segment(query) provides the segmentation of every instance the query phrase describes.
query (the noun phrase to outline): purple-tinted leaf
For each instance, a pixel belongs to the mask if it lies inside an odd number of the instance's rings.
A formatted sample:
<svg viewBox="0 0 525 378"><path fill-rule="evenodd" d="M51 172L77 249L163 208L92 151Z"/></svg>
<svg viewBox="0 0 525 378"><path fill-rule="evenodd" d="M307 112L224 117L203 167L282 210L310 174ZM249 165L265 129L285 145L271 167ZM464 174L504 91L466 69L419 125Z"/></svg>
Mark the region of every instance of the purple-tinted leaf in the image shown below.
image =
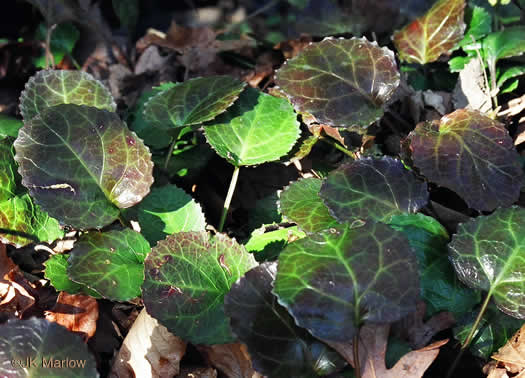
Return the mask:
<svg viewBox="0 0 525 378"><path fill-rule="evenodd" d="M325 340L346 342L352 338L360 326L369 322L394 322L414 310L419 296L419 288L418 267L416 257L404 234L381 223L368 222L360 227L351 228L347 225L341 225L331 229L305 237L288 245L280 255L278 271L273 292L279 297L279 303L287 308L299 326L307 328L315 337Z"/></svg>
<svg viewBox="0 0 525 378"><path fill-rule="evenodd" d="M300 228L308 233L317 232L329 228L338 224L338 223L329 213L328 209L320 199L318 193L321 188L322 180L315 178L308 178L294 182L284 189L280 196L279 207L282 214L291 221L297 223Z"/></svg>
<svg viewBox="0 0 525 378"><path fill-rule="evenodd" d="M509 315L521 319L525 319L525 232L525 209L514 206L510 208L500 208L490 215L478 217L460 225L449 246L451 261L460 280L470 287L487 291L493 298L499 309Z"/></svg>
<svg viewBox="0 0 525 378"><path fill-rule="evenodd" d="M322 185L319 195L333 216L341 223L362 220L369 218L378 221L387 222L393 215L416 212L428 202L427 184L417 179L412 172L408 171L399 160L387 156L380 159L366 158L354 161L340 167L329 174Z"/></svg>
<svg viewBox="0 0 525 378"><path fill-rule="evenodd" d="M466 25L463 21L465 4L465 0L438 0L433 7L422 16L413 21L402 29L394 34L393 40L401 60L410 63L415 63L424 64L435 61L443 54L447 54L462 40Z"/></svg>
<svg viewBox="0 0 525 378"><path fill-rule="evenodd" d="M252 255L246 252L245 248L222 233L211 237L205 232L182 232L169 236L152 249L145 262L145 279L142 289L144 303L149 314L155 318L171 332L187 341L197 344L221 344L235 341L224 311L224 297L235 281L251 268L257 265Z"/></svg>
<svg viewBox="0 0 525 378"><path fill-rule="evenodd" d="M393 52L385 47L381 48L374 42L370 42L364 38L340 39L328 38L320 42L309 45L297 56L287 61L276 74L276 83L287 95L297 111L309 113L322 123L334 126L343 126L347 127L356 125L366 127L383 115L383 105L388 101L399 84L400 78Z"/></svg>
<svg viewBox="0 0 525 378"><path fill-rule="evenodd" d="M114 221L118 216L120 208L130 207L139 202L148 192L153 181L151 155L148 149L134 133L130 132L116 114L96 108L69 104L63 104L42 110L40 115L25 124L14 144L16 152L15 159L18 163L23 185L27 187L31 195L42 208L62 223L78 228L100 228Z"/></svg>
<svg viewBox="0 0 525 378"><path fill-rule="evenodd" d="M54 70L41 70L26 83L25 89L22 93L20 99L20 109L25 122L29 121L35 116L47 108L61 104L72 104L89 106L110 111L115 111L116 105L110 92L102 83L86 72L75 70L76 71Z"/></svg>
<svg viewBox="0 0 525 378"><path fill-rule="evenodd" d="M276 298L271 292L277 269L277 263L265 263L250 270L238 281L234 284L225 298L224 305L226 315L231 319L231 328L234 333L248 348L254 369L258 372L271 377L315 377L332 373L344 365L342 357L308 333L305 329L298 327L285 308L279 305Z"/></svg>
<svg viewBox="0 0 525 378"><path fill-rule="evenodd" d="M454 191L462 197L470 207L479 210L490 211L499 206L508 206L518 199L524 176L520 164L518 155L504 125L476 111L461 109L445 116L439 121L421 123L409 135L413 163L429 180Z"/></svg>
<svg viewBox="0 0 525 378"><path fill-rule="evenodd" d="M94 358L80 336L73 333L57 323L44 319L32 318L27 320L10 319L7 323L0 325L0 376L12 378L41 377L57 378L62 377L94 378L99 376Z"/></svg>
<svg viewBox="0 0 525 378"><path fill-rule="evenodd" d="M238 97L244 88L246 84L235 79L229 76L213 76L209 77L197 78L176 85L171 88L161 92L152 97L144 106L144 120L157 128L166 129L201 123L212 119L226 110Z"/></svg>

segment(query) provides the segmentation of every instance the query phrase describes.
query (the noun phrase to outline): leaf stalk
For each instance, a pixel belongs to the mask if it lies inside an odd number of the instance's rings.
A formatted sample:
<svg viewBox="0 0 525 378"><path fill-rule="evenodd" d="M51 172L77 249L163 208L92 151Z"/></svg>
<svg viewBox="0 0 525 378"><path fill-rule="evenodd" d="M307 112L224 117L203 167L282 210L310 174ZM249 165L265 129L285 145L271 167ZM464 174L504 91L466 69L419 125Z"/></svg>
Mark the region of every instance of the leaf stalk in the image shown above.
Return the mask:
<svg viewBox="0 0 525 378"><path fill-rule="evenodd" d="M222 232L224 225L229 209L233 195L235 191L236 186L239 174L240 168L239 166L235 166L230 183L226 198L224 203L223 210L220 221L218 229L218 232Z"/></svg>

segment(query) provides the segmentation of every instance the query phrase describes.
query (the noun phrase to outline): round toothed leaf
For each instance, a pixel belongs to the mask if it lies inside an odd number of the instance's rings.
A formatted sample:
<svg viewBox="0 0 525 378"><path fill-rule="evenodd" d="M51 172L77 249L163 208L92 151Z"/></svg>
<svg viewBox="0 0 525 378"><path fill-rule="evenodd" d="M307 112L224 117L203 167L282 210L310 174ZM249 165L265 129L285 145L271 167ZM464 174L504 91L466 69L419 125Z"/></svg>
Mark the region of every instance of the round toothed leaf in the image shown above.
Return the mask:
<svg viewBox="0 0 525 378"><path fill-rule="evenodd" d="M112 300L123 301L131 299L140 295L140 290L144 277L144 261L151 247L141 234L130 229L125 229L120 231L98 232L92 232L82 235L75 244L68 260L67 273L70 279L92 289L105 298Z"/></svg>
<svg viewBox="0 0 525 378"><path fill-rule="evenodd" d="M25 124L14 144L16 152L15 159L18 163L23 185L27 187L31 195L39 205L62 223L81 229L100 228L114 221L119 216L119 208L127 208L137 203L148 193L153 180L152 173L153 165L148 148L126 126L115 113L91 107L64 104L43 110L41 114Z"/></svg>
<svg viewBox="0 0 525 378"><path fill-rule="evenodd" d="M247 346L254 369L258 372L271 377L292 377L303 378L329 374L341 368L345 364L341 356L327 346L316 339L304 329L297 326L285 308L278 304L277 299L271 292L277 269L277 263L265 263L250 270L238 281L233 285L224 302L225 311L230 320L232 330L239 340Z"/></svg>
<svg viewBox="0 0 525 378"><path fill-rule="evenodd" d="M29 195L26 194L21 196L16 196L0 203L0 242L13 245L18 248L34 242L46 242L50 243L57 239L63 237L64 233L56 219L52 218L45 212L35 205Z"/></svg>
<svg viewBox="0 0 525 378"><path fill-rule="evenodd" d="M20 110L26 123L47 108L61 104L72 104L89 106L107 110L112 112L116 110L116 105L110 92L102 83L86 72L75 70L76 71L56 70L41 70L28 81L20 98Z"/></svg>
<svg viewBox="0 0 525 378"><path fill-rule="evenodd" d="M440 121L422 122L409 135L412 159L416 168L431 181L441 186L451 189L464 199L469 207L479 210L490 211L499 206L508 206L517 201L524 178L524 174L519 161L519 156L504 125L476 111L461 109L443 117Z"/></svg>
<svg viewBox="0 0 525 378"><path fill-rule="evenodd" d="M425 206L428 200L427 184L415 177L413 173L407 170L400 161L389 157L384 157L380 159L365 158L346 164L331 172L324 181L319 194L332 215L341 223L362 220L369 218L378 221L388 221L392 215L417 212L421 207Z"/></svg>
<svg viewBox="0 0 525 378"><path fill-rule="evenodd" d="M393 52L385 47L381 48L374 42L370 42L365 38L339 39L327 38L321 42L311 44L295 57L287 61L276 73L276 83L286 93L296 110L309 113L322 123L334 126L359 126L366 127L383 115L383 106L390 98L399 84L400 78Z"/></svg>
<svg viewBox="0 0 525 378"><path fill-rule="evenodd" d="M137 207L131 210L136 213L136 217L140 225L142 233L151 245L155 245L158 241L163 239L167 236L178 232L189 231L204 231L206 226L205 218L200 205L190 196L183 190L174 185L168 185L152 189L150 194L144 198Z"/></svg>
<svg viewBox="0 0 525 378"><path fill-rule="evenodd" d="M211 120L231 106L247 84L229 76L209 76L211 77L195 78L176 85L171 88L161 92L152 97L144 106L144 120L155 127L162 129L167 129L200 123Z"/></svg>
<svg viewBox="0 0 525 378"><path fill-rule="evenodd" d="M322 179L312 178L307 178L295 182L291 184L280 193L279 207L282 214L291 221L296 223L303 230L308 233L317 232L329 228L339 223L329 214L328 209L320 199L319 194L322 183Z"/></svg>
<svg viewBox="0 0 525 378"><path fill-rule="evenodd" d="M64 377L95 378L99 376L96 367L96 362L86 344L79 335L74 334L59 324L45 319L33 318L27 320L11 319L6 323L0 325L0 377L18 378L35 377L58 378Z"/></svg>
<svg viewBox="0 0 525 378"><path fill-rule="evenodd" d="M416 19L399 31L394 34L393 40L401 60L410 63L416 63L423 64L435 61L443 54L447 54L462 40L466 26L463 21L465 4L465 0L439 0L422 16Z"/></svg>
<svg viewBox="0 0 525 378"><path fill-rule="evenodd" d="M289 244L279 256L279 264L273 292L279 297L279 303L287 308L299 326L306 328L316 337L324 340L347 341L351 339L361 325L371 322L376 323L394 322L414 310L419 297L418 267L416 257L404 234L381 223L369 222L359 227L352 228L347 225L342 225L309 236Z"/></svg>
<svg viewBox="0 0 525 378"><path fill-rule="evenodd" d="M219 155L227 160L233 165L238 166L254 165L276 160L289 152L299 137L300 131L296 115L291 105L286 100L269 95L252 88L247 88L227 111L205 127L206 139Z"/></svg>
<svg viewBox="0 0 525 378"><path fill-rule="evenodd" d="M44 263L45 267L44 275L46 279L48 279L53 287L58 291L64 291L70 294L82 294L89 295L96 298L102 298L100 295L86 286L71 280L67 275L67 270L69 254L54 254Z"/></svg>
<svg viewBox="0 0 525 378"><path fill-rule="evenodd" d="M525 209L516 206L509 208L500 208L490 215L478 217L460 225L449 246L450 258L460 280L470 287L487 291L492 297L500 310L513 317L525 319L525 232Z"/></svg>
<svg viewBox="0 0 525 378"><path fill-rule="evenodd" d="M147 311L171 332L187 341L197 344L219 344L233 342L234 338L224 311L224 297L235 281L247 271L257 265L252 255L247 252L245 248L222 233L211 237L205 232L182 232L169 236L154 247L145 262L145 279L142 289L142 295Z"/></svg>
<svg viewBox="0 0 525 378"><path fill-rule="evenodd" d="M0 140L0 202L7 200L15 196L16 182L16 173L17 167L14 158L14 151L12 146L12 142L8 140Z"/></svg>

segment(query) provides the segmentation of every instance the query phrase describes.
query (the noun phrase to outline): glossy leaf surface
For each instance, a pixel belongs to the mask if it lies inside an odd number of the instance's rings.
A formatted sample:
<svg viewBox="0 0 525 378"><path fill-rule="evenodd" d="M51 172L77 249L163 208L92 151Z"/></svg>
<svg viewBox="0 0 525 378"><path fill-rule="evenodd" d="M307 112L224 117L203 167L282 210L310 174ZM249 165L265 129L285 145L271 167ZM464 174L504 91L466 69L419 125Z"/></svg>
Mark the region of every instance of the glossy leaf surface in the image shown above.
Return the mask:
<svg viewBox="0 0 525 378"><path fill-rule="evenodd" d="M307 178L295 182L286 187L280 195L279 205L281 213L287 217L291 221L297 223L300 228L305 231L310 233L324 230L338 224L338 222L329 214L328 209L320 199L319 192L321 188L322 180L315 178Z"/></svg>
<svg viewBox="0 0 525 378"><path fill-rule="evenodd" d="M510 208L500 208L490 215L478 217L460 225L449 246L450 258L460 280L472 288L485 290L491 295L499 309L509 315L521 319L525 319L525 236L523 232L525 225L525 209L514 206Z"/></svg>
<svg viewBox="0 0 525 378"><path fill-rule="evenodd" d="M387 222L392 215L416 212L428 202L427 184L415 177L412 172L405 169L401 161L388 157L384 157L380 159L365 158L343 165L329 174L323 183L319 194L332 215L341 223L370 218L374 220Z"/></svg>
<svg viewBox="0 0 525 378"><path fill-rule="evenodd" d="M419 283L416 257L404 235L384 224L369 222L360 227L351 228L346 225L341 225L329 230L313 234L288 245L279 257L279 267L273 292L279 297L279 303L287 308L299 326L306 328L316 337L325 340L346 342L352 338L359 327L367 322L394 322L414 310L419 296Z"/></svg>
<svg viewBox="0 0 525 378"><path fill-rule="evenodd" d="M222 115L215 119L212 124L205 126L205 134L207 140L220 156L236 166L254 165L276 160L290 151L298 138L300 133L297 117L288 101L264 93L252 88L247 88L240 96L238 100Z"/></svg>
<svg viewBox="0 0 525 378"><path fill-rule="evenodd" d="M317 377L318 373L329 374L344 365L341 357L334 351L308 333L305 329L298 327L285 308L278 304L277 299L271 292L277 269L277 262L260 265L250 270L238 281L234 284L225 298L224 304L226 315L230 318L232 330L242 343L246 344L251 357L253 366L256 371L267 376L278 377ZM328 370L322 368L328 366Z"/></svg>
<svg viewBox="0 0 525 378"><path fill-rule="evenodd" d="M15 196L16 182L16 173L17 167L14 158L14 152L12 147L12 143L8 140L0 140L0 202L7 200Z"/></svg>
<svg viewBox="0 0 525 378"><path fill-rule="evenodd" d="M94 358L81 337L70 332L59 324L38 318L32 318L27 320L11 319L5 324L0 325L0 376L12 378L40 377L53 378L64 377L93 378L99 376ZM63 361L67 361L67 365L62 365ZM17 360L19 364L11 362Z"/></svg>
<svg viewBox="0 0 525 378"><path fill-rule="evenodd" d="M421 296L426 304L427 317L442 311L452 312L457 319L463 314L471 312L475 305L479 303L481 299L479 291L470 289L461 283L456 276L453 268L448 259L447 244L449 240L449 235L443 226L433 218L420 214L394 215L388 224L393 228L404 233L415 252L418 260L421 288Z"/></svg>
<svg viewBox="0 0 525 378"><path fill-rule="evenodd" d="M462 39L466 27L463 21L465 4L465 0L439 0L433 5L431 9L422 16L413 21L398 32L394 33L393 40L401 60L410 63L415 63L424 64L436 61L441 55L449 53Z"/></svg>
<svg viewBox="0 0 525 378"><path fill-rule="evenodd" d="M224 297L235 281L247 271L257 265L252 255L246 252L245 248L223 234L218 234L211 238L206 232L183 232L168 236L165 240L159 242L148 256L145 263L145 281L142 288L144 303L149 314L159 320L169 331L187 341L197 344L221 344L235 341L224 311Z"/></svg>
<svg viewBox="0 0 525 378"><path fill-rule="evenodd" d="M86 72L75 70L76 71L56 70L41 70L27 82L25 88L20 97L20 110L25 122L29 121L38 114L47 108L61 104L72 104L89 106L107 110L112 112L116 110L116 105L108 89L92 76Z"/></svg>
<svg viewBox="0 0 525 378"><path fill-rule="evenodd" d="M226 110L238 97L244 88L246 84L235 79L229 76L209 76L211 77L195 78L176 85L171 88L157 94L146 103L144 109L144 117L147 122L155 127L162 129L166 129L201 123L212 119Z"/></svg>
<svg viewBox="0 0 525 378"><path fill-rule="evenodd" d="M91 232L81 236L70 253L67 270L69 278L88 287L107 299L121 301L129 300L140 295L140 290L144 276L144 261L151 247L141 234L130 229L125 229L120 231L115 230L107 232Z"/></svg>
<svg viewBox="0 0 525 378"><path fill-rule="evenodd" d="M27 187L31 195L39 205L62 223L78 228L100 228L114 221L119 213L119 208L131 207L138 202L148 193L153 180L152 173L153 165L148 148L125 125L116 114L96 108L66 104L46 109L37 117L25 124L14 144L16 152L15 159L18 163L23 185Z"/></svg>
<svg viewBox="0 0 525 378"><path fill-rule="evenodd" d="M35 205L29 195L27 194L21 196L16 196L0 203L0 241L7 244L10 244L18 248L34 242L51 242L62 237L64 233L56 219L52 218L45 212Z"/></svg>
<svg viewBox="0 0 525 378"><path fill-rule="evenodd" d="M190 196L183 190L174 185L165 185L167 186L153 188L148 196L138 205L136 209L137 218L141 228L141 232L151 245L155 245L157 241L164 239L167 236L178 232L191 231L204 231L206 226L206 221L200 205Z"/></svg>
<svg viewBox="0 0 525 378"><path fill-rule="evenodd" d="M322 123L334 126L352 126L356 125L366 127L383 115L383 106L390 98L399 84L400 78L393 52L385 47L381 48L374 42L370 42L364 38L340 39L327 38L321 42L311 44L295 57L287 61L276 73L276 83L287 95L297 111L309 113Z"/></svg>
<svg viewBox="0 0 525 378"><path fill-rule="evenodd" d="M96 298L102 298L100 294L77 282L72 281L67 275L67 270L69 254L54 254L44 263L45 267L45 278L49 280L52 286L58 291L64 291L70 294L82 294L89 295Z"/></svg>
<svg viewBox="0 0 525 378"><path fill-rule="evenodd" d="M412 157L415 167L431 181L454 191L462 197L470 207L479 210L490 211L499 206L507 206L513 203L518 199L524 176L512 141L504 125L491 119L476 111L461 109L443 117L440 121L427 122L421 123L409 135Z"/></svg>

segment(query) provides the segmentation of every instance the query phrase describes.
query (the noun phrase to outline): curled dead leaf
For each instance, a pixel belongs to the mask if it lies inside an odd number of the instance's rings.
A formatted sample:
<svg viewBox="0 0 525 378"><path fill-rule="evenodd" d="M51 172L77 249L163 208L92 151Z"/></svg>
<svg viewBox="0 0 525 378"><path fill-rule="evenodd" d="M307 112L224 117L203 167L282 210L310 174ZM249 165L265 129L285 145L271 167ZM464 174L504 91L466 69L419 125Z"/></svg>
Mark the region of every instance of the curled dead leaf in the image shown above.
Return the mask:
<svg viewBox="0 0 525 378"><path fill-rule="evenodd" d="M263 376L253 370L250 356L245 345L241 343L235 343L233 344L222 344L207 346L199 346L198 349L205 357L209 364L215 367L230 378L260 378Z"/></svg>

